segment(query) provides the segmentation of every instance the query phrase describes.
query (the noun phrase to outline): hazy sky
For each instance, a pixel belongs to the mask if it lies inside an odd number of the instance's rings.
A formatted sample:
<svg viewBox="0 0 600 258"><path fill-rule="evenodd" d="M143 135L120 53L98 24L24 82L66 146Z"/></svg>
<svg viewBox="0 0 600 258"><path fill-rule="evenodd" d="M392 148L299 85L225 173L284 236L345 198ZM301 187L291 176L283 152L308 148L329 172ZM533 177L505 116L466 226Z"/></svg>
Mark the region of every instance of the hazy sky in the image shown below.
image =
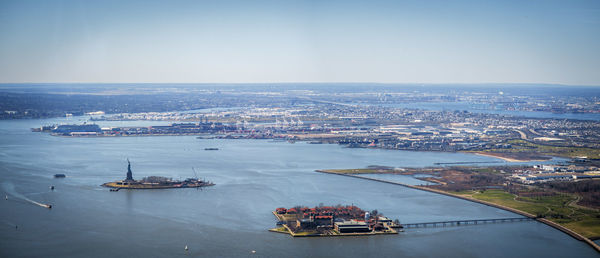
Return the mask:
<svg viewBox="0 0 600 258"><path fill-rule="evenodd" d="M51 1L0 0L0 82L367 82L468 83L491 82L547 83L600 85L600 1L551 0L485 1L256 1Z"/></svg>

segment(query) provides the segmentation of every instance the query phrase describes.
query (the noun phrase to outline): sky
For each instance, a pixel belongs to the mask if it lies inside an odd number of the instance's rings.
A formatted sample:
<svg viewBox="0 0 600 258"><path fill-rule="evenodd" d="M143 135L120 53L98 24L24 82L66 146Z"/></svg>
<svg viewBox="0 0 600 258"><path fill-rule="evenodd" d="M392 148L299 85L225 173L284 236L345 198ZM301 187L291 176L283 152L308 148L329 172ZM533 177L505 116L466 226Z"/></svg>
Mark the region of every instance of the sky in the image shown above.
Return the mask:
<svg viewBox="0 0 600 258"><path fill-rule="evenodd" d="M231 1L227 0L211 1L56 1L0 0L0 83L41 82L162 82L185 83L267 83L290 82L367 82L390 83L543 83L577 85L600 85L600 1L559 0L446 1L351 1Z"/></svg>

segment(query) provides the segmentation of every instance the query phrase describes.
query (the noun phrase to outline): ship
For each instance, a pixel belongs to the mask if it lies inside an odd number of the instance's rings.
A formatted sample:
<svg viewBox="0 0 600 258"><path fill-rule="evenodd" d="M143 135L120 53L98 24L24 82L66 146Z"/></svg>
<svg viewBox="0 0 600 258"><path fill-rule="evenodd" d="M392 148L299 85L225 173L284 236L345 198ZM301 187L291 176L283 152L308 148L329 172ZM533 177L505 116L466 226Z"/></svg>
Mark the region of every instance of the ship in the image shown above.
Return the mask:
<svg viewBox="0 0 600 258"><path fill-rule="evenodd" d="M126 178L122 180L112 182L108 182L101 185L101 186L111 188L111 191L117 191L120 189L155 189L178 188L197 188L209 186L213 186L214 183L196 178L188 178L182 181L164 177L156 176L152 176L146 177L141 180L137 180L133 179L131 168L131 164L128 159L128 164Z"/></svg>

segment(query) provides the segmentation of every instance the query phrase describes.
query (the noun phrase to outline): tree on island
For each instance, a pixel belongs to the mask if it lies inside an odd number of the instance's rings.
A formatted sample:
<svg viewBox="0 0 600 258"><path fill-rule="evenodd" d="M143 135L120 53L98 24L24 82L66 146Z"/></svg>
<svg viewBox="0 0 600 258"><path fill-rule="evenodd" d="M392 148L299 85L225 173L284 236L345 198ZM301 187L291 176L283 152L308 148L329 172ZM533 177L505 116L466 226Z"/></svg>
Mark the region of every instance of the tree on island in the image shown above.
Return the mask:
<svg viewBox="0 0 600 258"><path fill-rule="evenodd" d="M370 216L376 217L378 214L378 210L374 209L376 210L372 210L370 214Z"/></svg>
<svg viewBox="0 0 600 258"><path fill-rule="evenodd" d="M302 213L303 206L297 205L299 206L292 207L296 210L295 219L298 220L303 218L303 211Z"/></svg>
<svg viewBox="0 0 600 258"><path fill-rule="evenodd" d="M159 176L148 176L143 178L142 181L150 183L164 183L172 181L172 178L168 178Z"/></svg>

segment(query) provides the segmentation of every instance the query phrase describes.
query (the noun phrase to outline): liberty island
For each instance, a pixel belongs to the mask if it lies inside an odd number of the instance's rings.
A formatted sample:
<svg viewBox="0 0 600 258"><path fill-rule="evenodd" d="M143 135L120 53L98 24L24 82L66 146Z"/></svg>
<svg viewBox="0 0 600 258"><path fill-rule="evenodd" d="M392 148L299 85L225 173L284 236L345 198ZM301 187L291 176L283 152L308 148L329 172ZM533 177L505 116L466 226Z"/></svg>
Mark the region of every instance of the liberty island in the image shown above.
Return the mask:
<svg viewBox="0 0 600 258"><path fill-rule="evenodd" d="M112 188L111 191L117 191L120 189L154 189L177 188L196 188L210 186L215 185L213 183L195 178L188 178L182 181L174 180L170 178L163 177L157 176L152 176L146 177L141 180L137 180L133 179L130 163L128 159L128 164L126 178L127 179L118 181L104 183L102 186Z"/></svg>

